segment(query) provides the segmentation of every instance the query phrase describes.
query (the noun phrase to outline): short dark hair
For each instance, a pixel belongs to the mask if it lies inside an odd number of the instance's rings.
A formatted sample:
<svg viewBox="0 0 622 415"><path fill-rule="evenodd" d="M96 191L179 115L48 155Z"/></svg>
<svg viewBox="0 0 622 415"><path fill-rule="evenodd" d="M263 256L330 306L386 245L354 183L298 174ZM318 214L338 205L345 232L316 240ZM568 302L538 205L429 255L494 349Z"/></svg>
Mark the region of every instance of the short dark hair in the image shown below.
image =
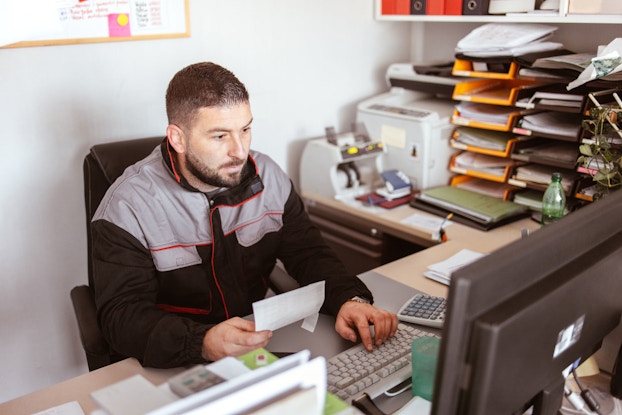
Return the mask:
<svg viewBox="0 0 622 415"><path fill-rule="evenodd" d="M249 102L249 95L243 83L229 70L211 62L201 62L186 67L176 73L170 82L166 94L166 109L169 124L173 124L183 127L191 127L196 111L204 107L215 107L230 106Z"/></svg>

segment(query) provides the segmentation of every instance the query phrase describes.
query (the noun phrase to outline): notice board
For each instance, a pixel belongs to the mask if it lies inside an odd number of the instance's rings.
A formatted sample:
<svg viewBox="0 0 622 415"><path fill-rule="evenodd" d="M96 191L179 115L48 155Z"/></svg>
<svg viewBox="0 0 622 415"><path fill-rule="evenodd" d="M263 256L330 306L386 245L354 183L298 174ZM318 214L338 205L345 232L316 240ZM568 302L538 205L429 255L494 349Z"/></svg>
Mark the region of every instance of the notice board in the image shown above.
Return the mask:
<svg viewBox="0 0 622 415"><path fill-rule="evenodd" d="M53 25L46 33L38 35L33 38L4 46L9 47L44 46L52 45L120 41L182 37L190 36L188 0L45 0L56 1L52 17Z"/></svg>

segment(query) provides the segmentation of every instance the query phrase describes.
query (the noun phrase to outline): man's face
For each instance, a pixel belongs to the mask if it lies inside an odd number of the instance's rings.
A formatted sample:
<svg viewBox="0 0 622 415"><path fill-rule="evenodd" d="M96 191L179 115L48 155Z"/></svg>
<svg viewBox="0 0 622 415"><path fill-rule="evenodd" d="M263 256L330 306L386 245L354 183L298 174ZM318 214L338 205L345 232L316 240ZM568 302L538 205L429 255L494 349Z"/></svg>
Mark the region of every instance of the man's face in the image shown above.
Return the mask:
<svg viewBox="0 0 622 415"><path fill-rule="evenodd" d="M192 129L188 132L185 142L185 151L181 156L183 172L189 182L200 190L206 191L210 188L237 186L241 179L250 148L252 116L248 102L230 107L208 107L198 110Z"/></svg>

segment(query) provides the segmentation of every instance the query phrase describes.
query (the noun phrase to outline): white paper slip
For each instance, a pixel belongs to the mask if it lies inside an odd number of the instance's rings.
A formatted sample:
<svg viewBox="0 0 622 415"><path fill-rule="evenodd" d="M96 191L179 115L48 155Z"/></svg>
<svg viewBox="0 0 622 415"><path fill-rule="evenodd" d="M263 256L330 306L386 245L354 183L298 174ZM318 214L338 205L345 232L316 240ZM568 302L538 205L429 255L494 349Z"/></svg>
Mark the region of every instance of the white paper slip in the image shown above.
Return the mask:
<svg viewBox="0 0 622 415"><path fill-rule="evenodd" d="M449 285L450 283L450 277L437 273L427 270L423 275L428 278L441 283L445 285Z"/></svg>
<svg viewBox="0 0 622 415"><path fill-rule="evenodd" d="M303 320L302 328L311 332L313 332L319 316L319 311L324 301L325 295L324 291L325 287L325 282L321 281L291 291L261 300L252 304L256 331L267 330L275 330L300 320Z"/></svg>
<svg viewBox="0 0 622 415"><path fill-rule="evenodd" d="M170 394L154 385L141 375L135 375L131 377L91 393L91 397L100 408L104 410L110 415L140 415L165 405L177 399Z"/></svg>
<svg viewBox="0 0 622 415"><path fill-rule="evenodd" d="M53 407L43 411L36 413L32 415L85 415L82 409L77 401L73 401L57 406Z"/></svg>
<svg viewBox="0 0 622 415"><path fill-rule="evenodd" d="M440 282L449 285L451 274L455 271L465 266L486 255L485 254L468 249L463 249L445 260L428 266L428 271L424 272L424 276Z"/></svg>
<svg viewBox="0 0 622 415"><path fill-rule="evenodd" d="M401 220L400 222L405 224L410 225L427 230L432 231L432 239L436 240L440 240L440 231L441 227L444 229L451 225L453 222L444 218L434 216L424 215L417 213Z"/></svg>

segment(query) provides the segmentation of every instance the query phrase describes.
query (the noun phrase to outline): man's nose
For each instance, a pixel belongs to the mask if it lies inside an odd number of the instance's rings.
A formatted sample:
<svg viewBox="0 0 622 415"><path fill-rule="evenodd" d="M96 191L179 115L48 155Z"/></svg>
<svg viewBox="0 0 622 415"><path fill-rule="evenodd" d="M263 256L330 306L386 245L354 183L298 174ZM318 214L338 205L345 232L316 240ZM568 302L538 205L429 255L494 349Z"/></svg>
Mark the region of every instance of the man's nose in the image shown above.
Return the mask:
<svg viewBox="0 0 622 415"><path fill-rule="evenodd" d="M232 140L230 141L229 154L232 158L243 159L246 157L246 152L244 144L242 140L239 136L234 136Z"/></svg>

